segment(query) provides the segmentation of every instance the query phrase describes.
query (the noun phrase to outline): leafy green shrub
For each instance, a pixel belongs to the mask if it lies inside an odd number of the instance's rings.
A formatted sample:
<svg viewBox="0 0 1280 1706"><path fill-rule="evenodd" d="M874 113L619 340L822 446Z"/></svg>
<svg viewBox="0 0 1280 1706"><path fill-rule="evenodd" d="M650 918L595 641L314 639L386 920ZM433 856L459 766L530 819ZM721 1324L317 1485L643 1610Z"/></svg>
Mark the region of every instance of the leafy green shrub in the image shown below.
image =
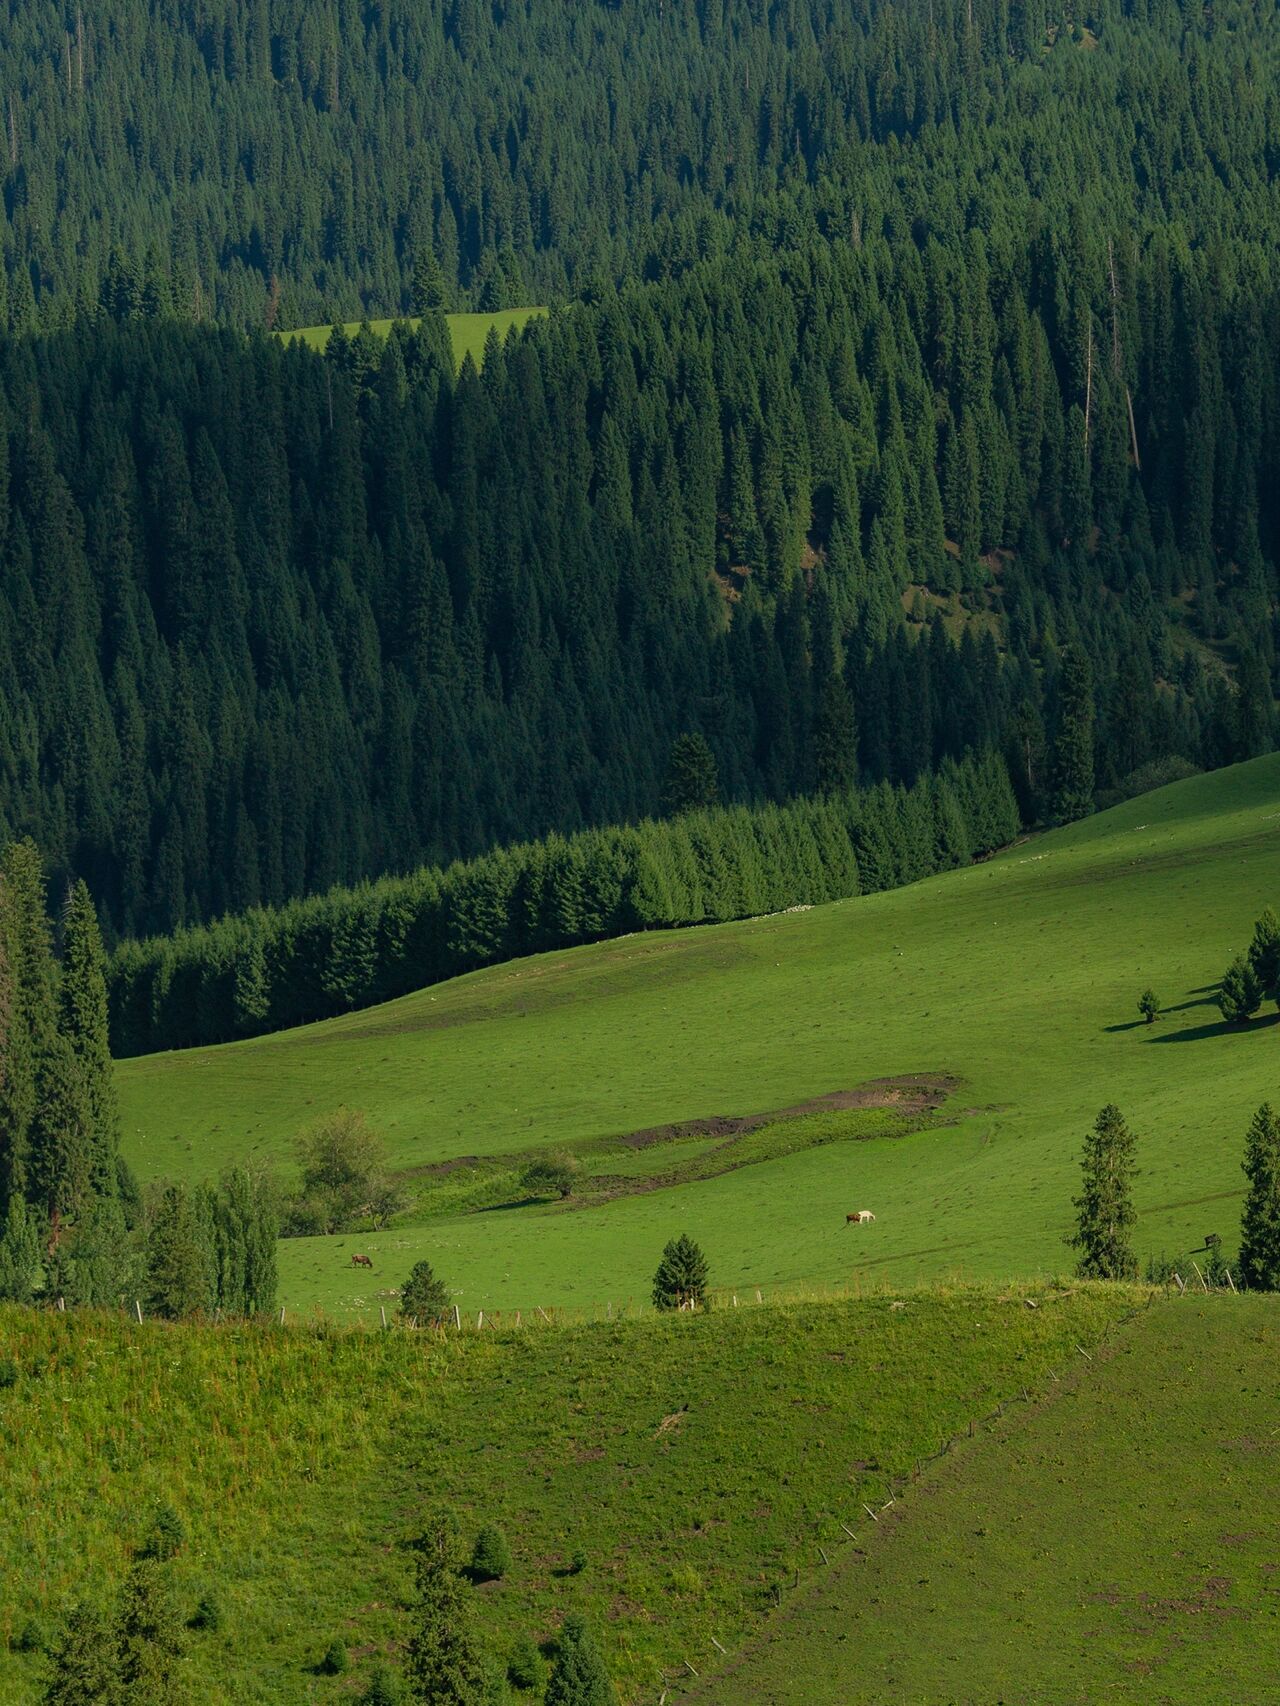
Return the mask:
<svg viewBox="0 0 1280 1706"><path fill-rule="evenodd" d="M518 1690L532 1690L538 1686L543 1677L543 1665L537 1646L529 1637L523 1635L514 1642L509 1655L507 1667L507 1678L511 1685Z"/></svg>
<svg viewBox="0 0 1280 1706"><path fill-rule="evenodd" d="M5 1356L0 1358L0 1390L9 1388L16 1384L18 1377L18 1366L14 1358Z"/></svg>
<svg viewBox="0 0 1280 1706"><path fill-rule="evenodd" d="M347 1671L349 1663L347 1649L342 1639L334 1639L329 1645L318 1667L319 1674L334 1676L343 1674Z"/></svg>
<svg viewBox="0 0 1280 1706"><path fill-rule="evenodd" d="M400 1292L400 1315L406 1319L416 1318L422 1326L440 1321L449 1309L449 1294L444 1282L437 1277L428 1261L422 1260L415 1265Z"/></svg>
<svg viewBox="0 0 1280 1706"><path fill-rule="evenodd" d="M707 1261L698 1245L687 1235L683 1234L668 1242L663 1252L662 1260L655 1276L652 1297L656 1309L665 1310L705 1307L708 1275Z"/></svg>
<svg viewBox="0 0 1280 1706"><path fill-rule="evenodd" d="M521 1187L532 1195L541 1196L557 1196L563 1200L571 1196L578 1171L578 1162L571 1156L562 1154L543 1157L526 1168L521 1177Z"/></svg>
<svg viewBox="0 0 1280 1706"><path fill-rule="evenodd" d="M583 1573L588 1565L588 1556L584 1549L578 1548L571 1554L570 1565L571 1573L577 1575Z"/></svg>
<svg viewBox="0 0 1280 1706"><path fill-rule="evenodd" d="M1176 1260L1162 1252L1159 1256L1153 1254L1148 1257L1145 1270L1146 1282L1152 1284L1167 1284L1173 1280L1176 1270Z"/></svg>
<svg viewBox="0 0 1280 1706"><path fill-rule="evenodd" d="M221 1628L223 1620L221 1606L215 1595L208 1593L201 1597L188 1623L188 1627L194 1630L215 1633Z"/></svg>
<svg viewBox="0 0 1280 1706"><path fill-rule="evenodd" d="M171 1558L186 1544L187 1534L185 1525L177 1511L170 1505L162 1504L158 1508L150 1530L140 1552L140 1557L164 1561Z"/></svg>
<svg viewBox="0 0 1280 1706"><path fill-rule="evenodd" d="M509 1546L503 1532L495 1526L487 1525L480 1530L476 1538L471 1561L472 1578L477 1581L499 1580L510 1570L512 1561Z"/></svg>
<svg viewBox="0 0 1280 1706"><path fill-rule="evenodd" d="M1138 1005L1139 1011L1148 1024L1153 1023L1160 1015L1160 1004L1158 996L1152 989L1146 988L1139 998Z"/></svg>

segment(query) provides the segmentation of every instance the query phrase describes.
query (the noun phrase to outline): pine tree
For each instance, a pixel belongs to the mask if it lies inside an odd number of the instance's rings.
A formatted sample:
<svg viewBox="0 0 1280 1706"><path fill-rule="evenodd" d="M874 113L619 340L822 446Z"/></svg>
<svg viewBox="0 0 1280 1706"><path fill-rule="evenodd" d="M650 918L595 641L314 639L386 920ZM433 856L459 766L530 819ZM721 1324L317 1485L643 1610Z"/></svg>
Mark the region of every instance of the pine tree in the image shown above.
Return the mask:
<svg viewBox="0 0 1280 1706"><path fill-rule="evenodd" d="M429 1325L442 1320L450 1306L448 1288L436 1275L429 1261L423 1260L415 1264L408 1279L401 1288L399 1309L402 1317L415 1318L420 1325Z"/></svg>
<svg viewBox="0 0 1280 1706"><path fill-rule="evenodd" d="M1219 1007L1227 1023L1244 1023L1256 1013L1262 1001L1262 990L1252 966L1245 956L1237 956L1228 967L1221 980L1217 997Z"/></svg>
<svg viewBox="0 0 1280 1706"><path fill-rule="evenodd" d="M545 1694L545 1706L612 1706L616 1698L603 1657L585 1621L579 1614L571 1612L566 1615L559 1639L557 1657Z"/></svg>
<svg viewBox="0 0 1280 1706"><path fill-rule="evenodd" d="M1137 1261L1127 1242L1128 1233L1137 1218L1131 1202L1135 1141L1117 1107L1109 1103L1098 1115L1093 1130L1086 1139L1082 1157L1082 1193L1073 1200L1078 1215L1077 1230L1068 1242L1081 1252L1076 1271L1081 1278L1127 1280L1137 1276Z"/></svg>
<svg viewBox="0 0 1280 1706"><path fill-rule="evenodd" d="M825 794L846 792L855 784L857 769L857 736L853 702L842 676L834 671L823 685L813 723L811 742L814 777L818 790Z"/></svg>
<svg viewBox="0 0 1280 1706"><path fill-rule="evenodd" d="M51 1675L42 1698L43 1706L126 1706L121 1677L115 1624L110 1614L98 1605L84 1604L73 1608L60 1638L51 1655Z"/></svg>
<svg viewBox="0 0 1280 1706"><path fill-rule="evenodd" d="M1280 920L1269 906L1256 921L1253 937L1248 952L1248 963L1257 983L1261 998L1275 1001L1280 1005Z"/></svg>
<svg viewBox="0 0 1280 1706"><path fill-rule="evenodd" d="M412 1698L435 1706L482 1706L486 1681L473 1631L470 1604L454 1558L453 1536L446 1524L438 1523L426 1531L416 1545L416 1602L410 1614L412 1625L407 1654L407 1676Z"/></svg>
<svg viewBox="0 0 1280 1706"><path fill-rule="evenodd" d="M714 806L719 795L715 759L705 738L699 734L684 734L677 738L671 749L664 795L665 810L673 816Z"/></svg>
<svg viewBox="0 0 1280 1706"><path fill-rule="evenodd" d="M1058 690L1058 719L1053 748L1052 779L1050 812L1055 822L1067 823L1092 813L1095 781L1094 766L1094 714L1092 678L1087 657L1077 645L1064 652Z"/></svg>
<svg viewBox="0 0 1280 1706"><path fill-rule="evenodd" d="M117 1625L119 1687L122 1700L133 1706L185 1706L191 1697L184 1671L185 1644L182 1623L164 1559L142 1556L133 1562L121 1596Z"/></svg>
<svg viewBox="0 0 1280 1706"><path fill-rule="evenodd" d="M163 1189L153 1207L147 1237L146 1305L149 1312L177 1320L211 1306L210 1283L211 1255L205 1233L192 1198L181 1184L170 1184Z"/></svg>
<svg viewBox="0 0 1280 1706"><path fill-rule="evenodd" d="M41 1246L38 1228L22 1196L13 1195L10 1199L0 1234L0 1301L27 1304L34 1299L41 1261Z"/></svg>
<svg viewBox="0 0 1280 1706"><path fill-rule="evenodd" d="M1255 1115L1247 1135L1243 1169L1249 1182L1242 1214L1239 1272L1245 1284L1254 1289L1273 1291L1280 1290L1280 1119L1270 1104L1264 1104Z"/></svg>
<svg viewBox="0 0 1280 1706"><path fill-rule="evenodd" d="M96 912L86 884L78 880L71 889L62 918L62 955L59 994L60 1028L78 1062L82 1093L91 1129L93 1190L99 1195L115 1195L119 1121L109 1044L105 957Z"/></svg>
<svg viewBox="0 0 1280 1706"><path fill-rule="evenodd" d="M656 1309L665 1310L705 1307L708 1275L707 1261L698 1245L687 1235L680 1235L665 1246L661 1262L655 1276L652 1297Z"/></svg>

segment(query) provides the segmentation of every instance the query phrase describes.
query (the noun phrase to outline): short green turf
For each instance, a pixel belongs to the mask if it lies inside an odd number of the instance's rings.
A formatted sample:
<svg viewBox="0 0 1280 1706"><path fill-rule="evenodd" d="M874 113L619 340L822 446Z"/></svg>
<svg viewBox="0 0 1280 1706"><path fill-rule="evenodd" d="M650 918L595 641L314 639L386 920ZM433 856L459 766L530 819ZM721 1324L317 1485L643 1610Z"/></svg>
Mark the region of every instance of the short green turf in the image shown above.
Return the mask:
<svg viewBox="0 0 1280 1706"><path fill-rule="evenodd" d="M545 314L547 310L541 307L526 307L486 313L460 313L446 316L450 328L456 365L460 368L466 356L470 355L477 368L482 365L484 349L490 330L494 329L504 341L511 330L520 328L533 317ZM316 350L324 351L332 331L332 326L313 326L279 334L287 341L297 338ZM372 331L377 335L386 338L394 321L389 318L370 322ZM352 337L360 330L361 322L346 323L344 330ZM416 325L418 321L410 319L410 324Z"/></svg>
<svg viewBox="0 0 1280 1706"><path fill-rule="evenodd" d="M841 1525L870 1528L862 1501L879 1505L946 1439L1002 1401L1046 1390L1080 1344L1093 1350L1146 1297L1136 1287L1039 1288L1030 1310L1020 1289L952 1288L598 1323L449 1333L133 1323L125 1316L0 1309L0 1352L16 1366L0 1388L0 1704L23 1706L38 1698L42 1659L10 1650L10 1639L35 1615L50 1635L73 1598L111 1593L160 1501L174 1505L189 1531L173 1575L184 1610L212 1589L224 1609L223 1632L191 1636L193 1696L211 1706L351 1699L375 1654L404 1641L409 1561L402 1547L435 1511L452 1510L468 1538L489 1521L504 1528L515 1558L509 1577L475 1593L483 1642L501 1656L518 1634L552 1640L565 1610L581 1608L598 1628L624 1703L648 1706L683 1662L716 1663L715 1639L732 1649L846 1541ZM354 1675L330 1681L312 1670L335 1637L355 1654ZM588 1567L568 1573L578 1549Z"/></svg>
<svg viewBox="0 0 1280 1706"><path fill-rule="evenodd" d="M373 1255L377 1289L393 1289L420 1255L436 1261L466 1309L605 1302L644 1294L665 1239L685 1229L704 1243L720 1286L836 1283L880 1275L899 1283L951 1273L996 1277L1061 1269L1083 1134L1103 1102L1117 1101L1139 1135L1138 1251L1189 1252L1216 1230L1232 1253L1240 1211L1242 1134L1259 1102L1280 1095L1280 1025L1270 1012L1242 1033L1221 1024L1212 987L1264 903L1280 900L1280 755L1167 787L976 865L901 890L745 923L632 938L494 967L366 1012L238 1045L128 1060L119 1067L127 1154L142 1176L204 1177L249 1152L288 1164L293 1133L342 1103L364 1109L400 1167L583 1143L667 1122L774 1110L887 1075L949 1071L965 1082L927 1131L806 1151L718 1177L564 1213L541 1206L456 1214L346 1241L289 1241L281 1248L285 1295L290 1306L369 1310L375 1299L351 1285L350 1248ZM1154 1026L1141 1023L1135 1003L1150 983L1168 1009ZM846 1231L844 1213L868 1207L876 1224Z"/></svg>
<svg viewBox="0 0 1280 1706"><path fill-rule="evenodd" d="M680 1697L701 1706L960 1706L1089 1706L1109 1700L1132 1706L1270 1706L1280 1695L1280 1560L1274 1518L1278 1460L1276 1372L1280 1346L1280 1299L1189 1297L1135 1320L1034 1415L1012 1409L971 1447L967 1440L853 1548L834 1558L832 1571L707 1686Z"/></svg>

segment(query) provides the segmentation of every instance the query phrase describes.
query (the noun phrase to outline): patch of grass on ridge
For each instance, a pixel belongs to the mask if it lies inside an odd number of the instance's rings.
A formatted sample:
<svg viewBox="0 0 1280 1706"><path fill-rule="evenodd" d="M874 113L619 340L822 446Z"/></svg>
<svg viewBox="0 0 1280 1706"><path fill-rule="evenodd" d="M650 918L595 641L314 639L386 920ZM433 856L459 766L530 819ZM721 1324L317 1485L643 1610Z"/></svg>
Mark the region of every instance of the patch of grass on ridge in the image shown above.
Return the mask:
<svg viewBox="0 0 1280 1706"><path fill-rule="evenodd" d="M646 1701L664 1672L739 1639L820 1562L817 1551L849 1545L839 1524L869 1524L860 1501L879 1501L944 1439L1026 1387L1033 1392L1147 1295L1136 1288L1040 1287L1029 1310L1021 1288L959 1286L562 1328L454 1334L342 1331L326 1327L137 1326L124 1317L0 1310L0 1337L19 1374L0 1394L0 1559L10 1589L0 1609L0 1703L30 1702L41 1662L6 1646L31 1615L49 1625L75 1596L105 1592L124 1570L127 1546L159 1499L177 1506L190 1537L174 1568L184 1605L213 1587L225 1610L224 1633L192 1636L192 1671L208 1703L338 1698L353 1683L314 1680L307 1670L336 1636L361 1657L400 1638L407 1565L398 1548L434 1508L453 1509L468 1535L488 1521L505 1528L516 1555L510 1576L484 1591L482 1629L498 1652L519 1634L552 1637L565 1610L580 1607L601 1629L624 1702ZM563 1573L579 1548L590 1562L580 1574Z"/></svg>

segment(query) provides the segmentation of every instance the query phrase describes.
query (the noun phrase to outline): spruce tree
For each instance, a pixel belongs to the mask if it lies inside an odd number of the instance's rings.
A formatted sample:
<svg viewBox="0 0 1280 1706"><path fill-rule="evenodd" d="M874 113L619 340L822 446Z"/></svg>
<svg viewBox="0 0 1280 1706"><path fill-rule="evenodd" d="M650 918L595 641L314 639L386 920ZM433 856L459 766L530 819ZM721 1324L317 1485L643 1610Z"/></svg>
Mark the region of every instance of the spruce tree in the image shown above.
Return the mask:
<svg viewBox="0 0 1280 1706"><path fill-rule="evenodd" d="M486 1680L473 1630L468 1591L459 1574L454 1553L454 1538L447 1524L437 1523L427 1530L416 1544L416 1602L410 1613L411 1627L407 1653L407 1676L411 1697L434 1706L482 1706Z"/></svg>
<svg viewBox="0 0 1280 1706"><path fill-rule="evenodd" d="M612 1706L616 1698L602 1654L584 1619L577 1613L569 1612L562 1627L555 1664L544 1695L545 1706Z"/></svg>
<svg viewBox="0 0 1280 1706"><path fill-rule="evenodd" d="M1087 657L1079 646L1071 646L1063 654L1058 690L1058 718L1053 748L1050 812L1055 822L1067 823L1092 813L1095 781L1094 732L1094 713L1092 676Z"/></svg>
<svg viewBox="0 0 1280 1706"><path fill-rule="evenodd" d="M191 1697L184 1672L185 1645L183 1627L165 1561L154 1557L140 1557L133 1562L122 1592L117 1623L119 1682L122 1700L130 1706L184 1706Z"/></svg>
<svg viewBox="0 0 1280 1706"><path fill-rule="evenodd" d="M1267 907L1257 920L1248 953L1248 963L1256 980L1261 998L1280 1002L1280 922L1273 909Z"/></svg>
<svg viewBox="0 0 1280 1706"><path fill-rule="evenodd" d="M0 1225L0 1301L26 1304L33 1300L38 1280L41 1261L41 1243L37 1225L22 1197L15 1195L10 1198L4 1221Z"/></svg>
<svg viewBox="0 0 1280 1706"><path fill-rule="evenodd" d="M62 953L59 989L59 1027L78 1063L82 1090L91 1127L93 1158L92 1185L98 1195L117 1194L116 1159L119 1137L119 1118L109 1046L105 956L96 912L86 884L77 880L70 892L62 918Z"/></svg>
<svg viewBox="0 0 1280 1706"><path fill-rule="evenodd" d="M819 792L829 794L846 792L854 786L857 773L857 736L853 701L842 676L833 670L823 686L813 722L811 744L814 779Z"/></svg>
<svg viewBox="0 0 1280 1706"><path fill-rule="evenodd" d="M146 1274L146 1306L149 1312L174 1319L189 1315L211 1306L210 1279L211 1254L194 1201L183 1185L173 1184L164 1187L153 1204L147 1235Z"/></svg>
<svg viewBox="0 0 1280 1706"><path fill-rule="evenodd" d="M1245 956L1237 956L1228 967L1221 980L1217 997L1218 1004L1224 1018L1229 1023L1244 1023L1256 1013L1262 1001L1262 991L1253 968Z"/></svg>
<svg viewBox="0 0 1280 1706"><path fill-rule="evenodd" d="M683 1234L668 1242L664 1249L661 1262L655 1276L652 1296L655 1307L664 1310L705 1307L709 1266L701 1249L688 1235Z"/></svg>
<svg viewBox="0 0 1280 1706"><path fill-rule="evenodd" d="M415 1318L420 1325L431 1325L443 1319L450 1306L448 1287L436 1275L429 1261L423 1260L415 1264L400 1292L400 1314L407 1319Z"/></svg>
<svg viewBox="0 0 1280 1706"><path fill-rule="evenodd" d="M83 1604L72 1609L60 1638L51 1654L51 1673L42 1698L42 1706L126 1706L120 1670L115 1622L107 1610L92 1604Z"/></svg>
<svg viewBox="0 0 1280 1706"><path fill-rule="evenodd" d="M664 807L671 816L714 806L718 797L718 785L715 759L705 738L699 734L685 734L678 737L671 748L664 794Z"/></svg>
<svg viewBox="0 0 1280 1706"><path fill-rule="evenodd" d="M1254 1289L1273 1291L1280 1290L1280 1119L1270 1104L1264 1104L1257 1112L1247 1134L1243 1169L1249 1182L1242 1214L1239 1273L1245 1284Z"/></svg>
<svg viewBox="0 0 1280 1706"><path fill-rule="evenodd" d="M1081 1278L1124 1280L1136 1278L1138 1263L1128 1243L1128 1233L1136 1219L1131 1198L1136 1143L1116 1105L1109 1104L1100 1111L1090 1134L1086 1137L1082 1157L1082 1193L1073 1200L1077 1213L1077 1230L1067 1241L1081 1252L1076 1271Z"/></svg>

